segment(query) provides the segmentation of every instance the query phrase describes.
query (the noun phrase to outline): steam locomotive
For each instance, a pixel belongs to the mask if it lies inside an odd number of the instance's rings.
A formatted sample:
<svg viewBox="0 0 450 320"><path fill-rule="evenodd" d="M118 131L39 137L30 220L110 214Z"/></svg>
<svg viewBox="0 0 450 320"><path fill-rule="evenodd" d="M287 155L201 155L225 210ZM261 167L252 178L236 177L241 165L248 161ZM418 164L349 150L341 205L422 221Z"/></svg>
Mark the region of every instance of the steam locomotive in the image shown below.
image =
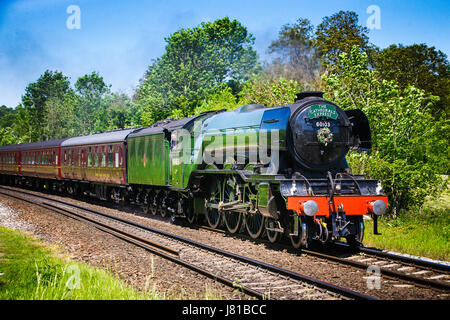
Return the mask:
<svg viewBox="0 0 450 320"><path fill-rule="evenodd" d="M232 111L212 111L184 119L167 119L144 128L119 130L79 137L0 147L0 181L5 184L23 185L54 192L65 192L72 195L88 195L118 203L131 203L142 207L145 213L184 218L191 223L203 220L212 228L225 227L230 233L245 232L254 239L266 236L270 242L277 242L285 234L295 248L308 247L314 242L327 243L343 238L352 246L362 243L364 232L363 214L371 214L375 217L385 214L388 204L387 197L383 195L380 182L352 174L345 157L349 150L371 150L371 135L367 116L360 110L343 110L333 103L323 99L323 92L303 92L298 94L294 103L283 106L267 108L261 105L244 105Z"/></svg>

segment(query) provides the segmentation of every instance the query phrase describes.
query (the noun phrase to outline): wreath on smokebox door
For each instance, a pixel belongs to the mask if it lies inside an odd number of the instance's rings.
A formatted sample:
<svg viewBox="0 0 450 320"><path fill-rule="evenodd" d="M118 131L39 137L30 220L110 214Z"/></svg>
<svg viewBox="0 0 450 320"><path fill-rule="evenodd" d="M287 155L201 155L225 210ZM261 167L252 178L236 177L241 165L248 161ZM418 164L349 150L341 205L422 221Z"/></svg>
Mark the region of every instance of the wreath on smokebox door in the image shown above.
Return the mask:
<svg viewBox="0 0 450 320"><path fill-rule="evenodd" d="M324 127L320 129L319 129L317 133L317 137L320 143L324 144L326 146L333 141L333 134L329 128L328 127Z"/></svg>

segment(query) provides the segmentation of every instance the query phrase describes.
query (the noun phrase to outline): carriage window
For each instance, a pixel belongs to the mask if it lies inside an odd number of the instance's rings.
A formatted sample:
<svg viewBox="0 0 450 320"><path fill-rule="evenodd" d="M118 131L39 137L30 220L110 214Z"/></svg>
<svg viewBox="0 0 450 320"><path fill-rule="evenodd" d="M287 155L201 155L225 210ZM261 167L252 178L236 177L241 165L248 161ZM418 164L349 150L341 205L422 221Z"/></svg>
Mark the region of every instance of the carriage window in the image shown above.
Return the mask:
<svg viewBox="0 0 450 320"><path fill-rule="evenodd" d="M117 151L115 154L115 167L118 168L119 166L119 154Z"/></svg>
<svg viewBox="0 0 450 320"><path fill-rule="evenodd" d="M114 158L113 153L108 153L108 167L113 167Z"/></svg>
<svg viewBox="0 0 450 320"><path fill-rule="evenodd" d="M101 162L101 167L106 167L106 154L104 153L102 153L101 156L102 157Z"/></svg>
<svg viewBox="0 0 450 320"><path fill-rule="evenodd" d="M113 167L114 157L113 153L113 149L111 145L109 146L108 155L108 167Z"/></svg>
<svg viewBox="0 0 450 320"><path fill-rule="evenodd" d="M88 167L92 167L92 155L90 152L88 155Z"/></svg>
<svg viewBox="0 0 450 320"><path fill-rule="evenodd" d="M95 167L98 167L99 165L99 160L100 154L94 154L95 163Z"/></svg>

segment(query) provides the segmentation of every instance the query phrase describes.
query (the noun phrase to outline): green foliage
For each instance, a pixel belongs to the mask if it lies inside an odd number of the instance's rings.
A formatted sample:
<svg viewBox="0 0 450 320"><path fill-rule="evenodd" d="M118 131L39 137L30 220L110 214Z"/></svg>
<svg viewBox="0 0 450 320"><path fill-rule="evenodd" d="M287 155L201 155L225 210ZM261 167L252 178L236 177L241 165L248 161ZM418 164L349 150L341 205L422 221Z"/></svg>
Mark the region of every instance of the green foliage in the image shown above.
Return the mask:
<svg viewBox="0 0 450 320"><path fill-rule="evenodd" d="M355 46L349 54L344 53L340 55L340 60L323 79L327 86L327 98L336 103L345 109L357 108L363 110L368 116L372 134L373 152L366 155L350 154L348 158L351 166L355 165L357 172L382 181L384 191L389 195L391 211L395 214L401 209L407 210L422 204L427 194L434 194L439 188L443 180L437 175L443 167L448 168L449 163L448 152L448 145L445 139L448 135L449 123L444 121L435 121L432 116L431 111L438 98L425 93L424 91L411 86L402 89L393 81L381 80L377 72L368 68L368 56Z"/></svg>
<svg viewBox="0 0 450 320"><path fill-rule="evenodd" d="M329 17L324 17L322 23L318 25L316 30L315 45L318 49L325 63L330 64L336 63L339 59L339 55L344 52L348 53L355 45L363 49L367 52L370 52L372 48L368 41L368 29L358 24L358 16L355 12L349 11L341 11Z"/></svg>
<svg viewBox="0 0 450 320"><path fill-rule="evenodd" d="M261 104L267 107L289 104L294 101L298 92L302 91L302 87L299 82L292 80L287 80L283 78L272 78L263 72L254 76L248 81L243 84L242 91L237 95L233 94L232 88L228 85L223 83L216 86L211 94L210 94L200 102L198 107L194 109L194 114L199 114L206 111L218 110L225 109L229 111L235 109L240 106L248 104ZM178 116L175 112L170 116L175 118Z"/></svg>
<svg viewBox="0 0 450 320"><path fill-rule="evenodd" d="M216 85L230 81L237 83L246 80L251 72L255 69L257 61L256 53L253 49L254 37L236 20L232 21L227 17L214 22L203 23L195 28L179 30L167 38L166 52L150 66L143 81L137 92L136 97L143 110L141 120L143 124L149 124L165 118L174 112L181 117L192 115L194 111L209 94L213 93Z"/></svg>
<svg viewBox="0 0 450 320"><path fill-rule="evenodd" d="M21 132L21 136L25 135L29 137L30 142L41 140L43 137L43 130L42 123L44 123L45 113L45 104L49 98L54 97L62 99L70 90L70 80L60 72L46 70L42 76L35 82L28 85L25 90L25 94L22 98L22 104L28 115L25 117L21 117L21 121L25 121L27 122L22 128L26 132Z"/></svg>
<svg viewBox="0 0 450 320"><path fill-rule="evenodd" d="M4 105L0 106L0 146L15 143L17 138L12 128L15 120L17 111L15 109L9 108Z"/></svg>
<svg viewBox="0 0 450 320"><path fill-rule="evenodd" d="M450 209L434 209L424 208L422 212L418 211L402 214L395 219L388 217L379 218L378 225L379 231L383 234L380 236L373 235L370 231L373 227L373 221L366 221L365 245L372 246L382 249L395 251L447 261L450 259L450 249L448 245L450 240Z"/></svg>
<svg viewBox="0 0 450 320"><path fill-rule="evenodd" d="M1 128L10 127L13 125L15 119L16 113L17 113L15 109L11 108L6 107L8 106L3 105L1 106L0 107L0 126Z"/></svg>
<svg viewBox="0 0 450 320"><path fill-rule="evenodd" d="M37 140L48 140L81 135L97 132L140 125L141 110L126 94L110 93L110 87L96 71L78 78L75 84L75 91L71 88L67 78L60 73L46 72L35 82L27 86L27 96L23 99L28 104L22 104L11 110L5 106L0 106L0 145L30 142ZM36 103L40 104L39 118L37 113Z"/></svg>
<svg viewBox="0 0 450 320"><path fill-rule="evenodd" d="M387 48L382 50L375 55L375 66L381 78L388 80L394 80L403 90L410 85L412 85L440 97L440 101L431 110L436 119L441 117L448 118L449 114L450 94L450 65L445 54L441 51L423 44L414 44L409 46L405 46L401 45L392 45Z"/></svg>
<svg viewBox="0 0 450 320"><path fill-rule="evenodd" d="M103 78L97 72L93 72L90 74L86 74L78 79L75 84L76 91L78 95L74 108L74 112L76 115L76 130L78 134L88 134L100 131L106 131L107 127L106 123L107 121L105 111L102 102L103 98L110 92L110 86L105 83Z"/></svg>
<svg viewBox="0 0 450 320"><path fill-rule="evenodd" d="M9 127L1 127L0 130L0 146L6 145L13 144L15 143L17 138L14 134L13 130Z"/></svg>
<svg viewBox="0 0 450 320"><path fill-rule="evenodd" d="M239 105L252 104L261 104L267 107L289 104L294 102L298 92L302 91L302 85L298 82L294 80L287 80L283 78L274 79L270 78L266 78L263 74L255 76L246 83L245 84L240 95Z"/></svg>
<svg viewBox="0 0 450 320"><path fill-rule="evenodd" d="M354 45L361 47L364 51L368 52L370 57L376 52L375 47L369 43L368 36L368 29L358 24L358 16L355 12L349 11L341 11L331 16L324 17L322 23L315 28L308 19L300 18L293 25L287 24L282 27L279 33L278 39L272 42L269 48L269 53L274 54L275 59L270 63L266 65L266 71L278 77L300 81L306 90L322 90L320 78L320 75L327 66L331 66L337 62L340 53L345 52L349 52Z"/></svg>
<svg viewBox="0 0 450 320"><path fill-rule="evenodd" d="M136 104L132 102L130 98L124 93L113 93L110 95L108 95L103 99L102 104L104 107L104 113L107 117L106 124L108 130L131 127L137 127L139 124L141 111Z"/></svg>
<svg viewBox="0 0 450 320"><path fill-rule="evenodd" d="M45 104L45 116L43 124L43 136L45 140L49 140L70 137L76 135L75 122L76 116L74 108L77 98L75 94L72 92L62 97L50 97Z"/></svg>
<svg viewBox="0 0 450 320"><path fill-rule="evenodd" d="M269 53L276 54L277 58L273 63L270 68L278 74L289 79L297 80L306 83L310 83L314 82L321 69L320 57L314 43L314 27L308 19L299 18L296 23L292 25L288 24L284 25L279 33L279 38L273 42L269 47Z"/></svg>
<svg viewBox="0 0 450 320"><path fill-rule="evenodd" d="M236 109L239 105L236 97L233 93L231 88L227 85L222 83L216 86L211 94L201 101L199 107L195 108L194 114L199 114L203 112L209 111L226 109L228 111Z"/></svg>

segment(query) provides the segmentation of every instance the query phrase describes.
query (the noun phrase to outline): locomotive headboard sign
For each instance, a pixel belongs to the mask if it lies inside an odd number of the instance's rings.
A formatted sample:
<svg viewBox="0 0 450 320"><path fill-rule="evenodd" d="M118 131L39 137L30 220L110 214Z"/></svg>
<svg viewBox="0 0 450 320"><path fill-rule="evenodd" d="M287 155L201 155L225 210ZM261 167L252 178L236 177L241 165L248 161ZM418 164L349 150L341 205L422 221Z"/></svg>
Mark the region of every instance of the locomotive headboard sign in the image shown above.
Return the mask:
<svg viewBox="0 0 450 320"><path fill-rule="evenodd" d="M323 117L328 118L335 120L338 118L338 114L335 107L330 105L326 105L322 104L324 105L314 105L310 107L309 115L309 119L315 119Z"/></svg>

